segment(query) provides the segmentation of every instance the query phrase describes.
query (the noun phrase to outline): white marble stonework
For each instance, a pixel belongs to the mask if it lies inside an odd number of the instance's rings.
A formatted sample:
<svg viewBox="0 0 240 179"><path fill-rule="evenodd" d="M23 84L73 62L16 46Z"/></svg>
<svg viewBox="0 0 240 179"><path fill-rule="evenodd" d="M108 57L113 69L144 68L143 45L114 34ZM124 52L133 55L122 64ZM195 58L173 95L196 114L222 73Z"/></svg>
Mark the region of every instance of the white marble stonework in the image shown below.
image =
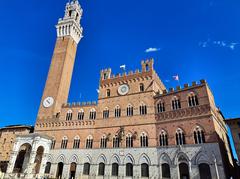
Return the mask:
<svg viewBox="0 0 240 179"><path fill-rule="evenodd" d="M141 178L141 164L146 162L149 166L149 178L154 179L162 179L161 165L167 162L170 166L171 178L175 179L179 178L179 170L178 166L182 159L188 164L189 168L190 178L192 179L196 179L200 178L198 164L205 163L209 165L211 171L212 179L225 179L223 164L218 144L203 144L199 145L195 145L173 146L154 148L139 148L117 149L79 149L51 150L47 161L51 163L50 177L56 177L57 167L59 162L64 162L63 173L63 178L68 179L70 172L70 167L71 163L75 162L77 164L76 177L80 179L89 178L95 179L106 178L129 178L125 176L125 167L126 163L132 163L134 167L133 168L133 178ZM111 167L112 163L119 163L119 177L111 177L112 168ZM102 162L105 164L105 173L104 177L98 177L98 164ZM83 164L87 162L91 164L89 176L83 176Z"/></svg>
<svg viewBox="0 0 240 179"><path fill-rule="evenodd" d="M32 178L35 176L43 176L44 174L46 165L50 151L50 147L53 140L49 137L44 135L40 135L36 133L33 134L24 135L20 136L17 136L16 140L13 147L13 151L12 151L10 160L8 165L7 172L5 178L16 178L17 174L14 174L13 171L18 154L21 147L22 146L27 144L31 147L30 154L28 158L26 160L26 154L24 161L28 161L26 162L28 163L24 162L24 163L26 170L19 175L24 178ZM34 173L34 168L35 164L34 163L36 156L37 151L39 147L43 147L44 151L43 155L42 156L42 161L40 167L39 173L37 174Z"/></svg>

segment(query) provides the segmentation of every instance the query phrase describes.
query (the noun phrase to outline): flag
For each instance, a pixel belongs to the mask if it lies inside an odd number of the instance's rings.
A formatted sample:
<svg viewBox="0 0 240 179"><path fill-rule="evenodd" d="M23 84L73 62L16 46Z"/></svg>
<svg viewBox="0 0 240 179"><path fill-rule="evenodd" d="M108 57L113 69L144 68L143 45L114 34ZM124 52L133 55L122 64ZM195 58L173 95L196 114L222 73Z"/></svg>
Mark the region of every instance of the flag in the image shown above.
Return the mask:
<svg viewBox="0 0 240 179"><path fill-rule="evenodd" d="M125 63L124 65L121 65L120 68L121 69L125 71L126 67Z"/></svg>
<svg viewBox="0 0 240 179"><path fill-rule="evenodd" d="M175 81L179 81L180 80L179 75L175 75L177 76L173 76L173 77Z"/></svg>

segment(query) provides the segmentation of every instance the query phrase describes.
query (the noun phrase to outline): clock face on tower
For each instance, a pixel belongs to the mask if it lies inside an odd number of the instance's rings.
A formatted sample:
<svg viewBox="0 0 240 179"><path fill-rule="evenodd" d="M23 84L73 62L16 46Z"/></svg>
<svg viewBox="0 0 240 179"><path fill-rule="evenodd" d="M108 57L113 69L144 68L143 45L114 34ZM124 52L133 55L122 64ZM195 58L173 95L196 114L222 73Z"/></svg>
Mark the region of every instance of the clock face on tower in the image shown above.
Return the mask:
<svg viewBox="0 0 240 179"><path fill-rule="evenodd" d="M54 99L52 97L49 97L45 98L43 102L43 106L46 108L48 108L52 106L54 102Z"/></svg>
<svg viewBox="0 0 240 179"><path fill-rule="evenodd" d="M118 89L118 93L121 95L126 95L129 91L129 86L125 84L123 85L121 85Z"/></svg>

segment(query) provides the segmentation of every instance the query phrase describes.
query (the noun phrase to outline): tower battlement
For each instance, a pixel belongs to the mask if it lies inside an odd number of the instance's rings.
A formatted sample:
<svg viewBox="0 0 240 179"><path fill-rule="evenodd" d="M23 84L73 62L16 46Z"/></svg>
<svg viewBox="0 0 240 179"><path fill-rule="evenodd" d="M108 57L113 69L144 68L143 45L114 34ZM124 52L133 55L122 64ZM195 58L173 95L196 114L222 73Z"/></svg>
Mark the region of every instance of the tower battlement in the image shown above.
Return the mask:
<svg viewBox="0 0 240 179"><path fill-rule="evenodd" d="M185 84L184 83L183 88L179 85L180 86L176 86L176 88L171 87L170 89L169 87L169 90L166 89L162 91L162 94L160 94L160 93L156 95L156 97L164 95L166 95L180 92L180 91L192 89L192 88L202 86L207 84L206 80L203 79L198 82L196 81L193 81L191 85L187 84Z"/></svg>
<svg viewBox="0 0 240 179"><path fill-rule="evenodd" d="M152 59L148 59L146 60L142 60L141 63L141 70L137 69L134 71L131 70L127 72L125 71L121 73L113 74L111 68L101 70L100 81L100 85L105 85L103 84L119 81L124 81L132 79L139 78L149 77L151 78L155 73L153 65L154 64L154 60Z"/></svg>

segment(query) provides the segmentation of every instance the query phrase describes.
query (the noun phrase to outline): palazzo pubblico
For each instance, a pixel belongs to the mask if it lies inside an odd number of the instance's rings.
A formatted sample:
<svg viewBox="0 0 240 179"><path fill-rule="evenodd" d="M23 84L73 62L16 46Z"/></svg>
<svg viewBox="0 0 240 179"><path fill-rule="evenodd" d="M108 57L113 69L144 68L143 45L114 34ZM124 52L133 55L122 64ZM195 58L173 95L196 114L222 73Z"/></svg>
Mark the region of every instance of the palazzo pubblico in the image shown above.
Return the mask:
<svg viewBox="0 0 240 179"><path fill-rule="evenodd" d="M72 0L66 4L64 17L59 20L56 26L57 32L56 43L47 79L37 117L34 132L30 134L20 135L15 139L5 178L38 178L42 177L67 179L71 178L82 179L120 179L131 178L138 179L142 178L159 179L224 179L229 177L233 163L227 135L227 130L222 113L215 104L213 95L206 81L202 80L167 90L165 86L154 69L154 59L149 59L141 62L141 70L132 71L121 74L114 75L110 68L101 71L100 76L98 102L67 103L72 74L78 45L82 37L83 31L80 22L82 15L82 8L77 0Z"/></svg>

